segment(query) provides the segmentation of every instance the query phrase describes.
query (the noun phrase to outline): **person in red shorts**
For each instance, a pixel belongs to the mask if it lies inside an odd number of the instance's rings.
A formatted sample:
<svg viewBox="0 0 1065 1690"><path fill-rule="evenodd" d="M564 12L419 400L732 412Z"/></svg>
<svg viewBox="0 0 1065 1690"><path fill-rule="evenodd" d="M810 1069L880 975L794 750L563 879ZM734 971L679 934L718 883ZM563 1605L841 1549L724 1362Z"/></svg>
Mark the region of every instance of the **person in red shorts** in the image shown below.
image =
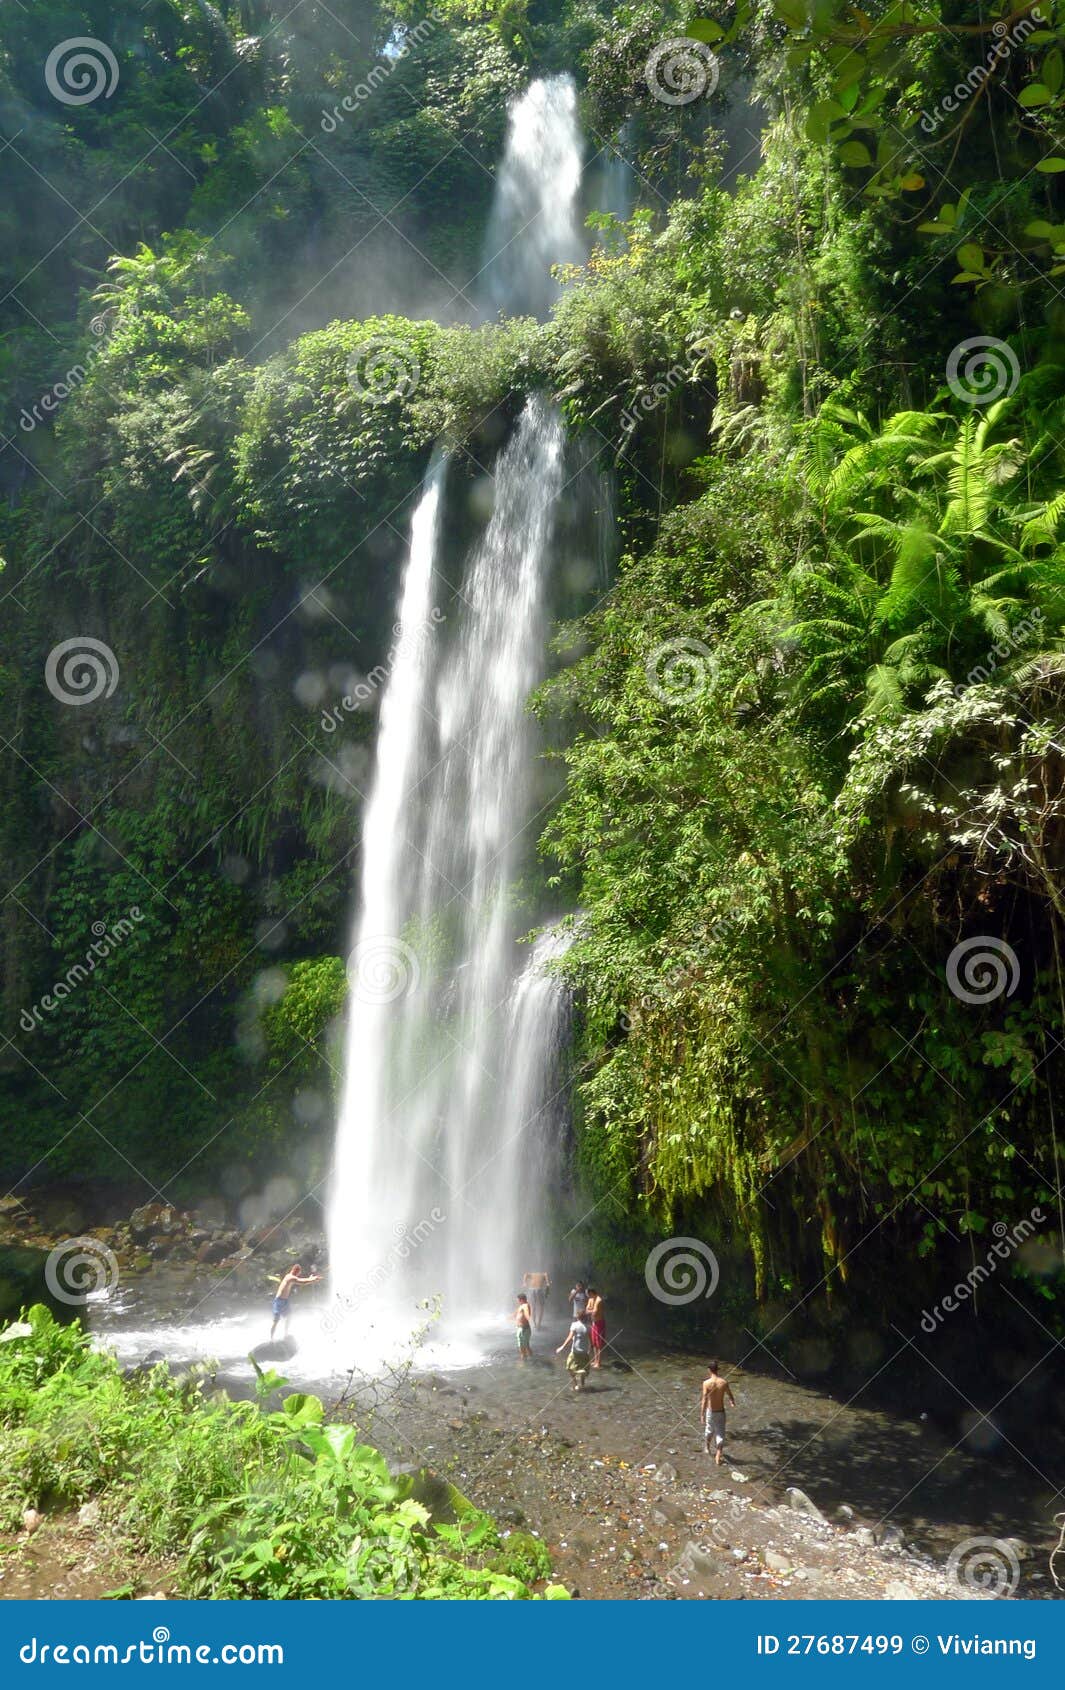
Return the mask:
<svg viewBox="0 0 1065 1690"><path fill-rule="evenodd" d="M595 1288L588 1289L585 1319L589 1323L592 1352L591 1368L596 1369L601 1367L601 1354L606 1342L606 1333L603 1297Z"/></svg>

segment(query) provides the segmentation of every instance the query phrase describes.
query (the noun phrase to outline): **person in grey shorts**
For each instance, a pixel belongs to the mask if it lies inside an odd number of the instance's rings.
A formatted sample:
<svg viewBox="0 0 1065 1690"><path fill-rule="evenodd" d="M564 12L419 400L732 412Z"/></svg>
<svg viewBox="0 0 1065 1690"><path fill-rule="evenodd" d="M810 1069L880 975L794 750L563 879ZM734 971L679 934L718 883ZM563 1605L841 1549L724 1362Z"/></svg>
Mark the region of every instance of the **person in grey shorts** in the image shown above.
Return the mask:
<svg viewBox="0 0 1065 1690"><path fill-rule="evenodd" d="M714 1446L715 1464L720 1465L722 1461L726 1434L726 1418L725 1407L726 1399L734 1408L735 1399L729 1384L718 1372L718 1361L710 1360L708 1376L703 1381L701 1393L701 1417L704 1423L706 1452L710 1452L712 1441Z"/></svg>

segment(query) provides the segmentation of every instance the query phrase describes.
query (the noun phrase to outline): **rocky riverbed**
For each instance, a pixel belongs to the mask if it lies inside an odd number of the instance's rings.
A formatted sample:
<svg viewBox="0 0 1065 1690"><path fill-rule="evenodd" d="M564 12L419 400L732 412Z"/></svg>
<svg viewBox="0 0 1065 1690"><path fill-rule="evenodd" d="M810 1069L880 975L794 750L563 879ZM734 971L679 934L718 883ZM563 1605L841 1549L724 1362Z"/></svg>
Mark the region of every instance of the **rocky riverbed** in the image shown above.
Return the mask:
<svg viewBox="0 0 1065 1690"><path fill-rule="evenodd" d="M542 1332L533 1363L521 1368L506 1347L474 1371L418 1379L409 1395L375 1416L373 1438L397 1458L436 1466L508 1528L535 1532L549 1544L560 1578L584 1597L652 1599L876 1598L945 1599L1056 1595L1049 1559L1059 1534L1052 1521L1052 1499L1011 1468L1005 1472L955 1450L927 1426L842 1404L793 1384L741 1370L732 1374L739 1405L730 1416L730 1457L720 1469L705 1452L698 1420L700 1360L644 1341L621 1345L579 1396L550 1352L565 1328Z"/></svg>
<svg viewBox="0 0 1065 1690"><path fill-rule="evenodd" d="M338 1414L355 1416L396 1466L424 1466L450 1479L509 1530L534 1533L550 1546L559 1577L584 1598L972 1598L1058 1595L1050 1559L1059 1539L1061 1498L1038 1445L1023 1452L1001 1444L974 1454L968 1409L962 1404L957 1430L879 1407L866 1398L839 1400L773 1369L728 1367L739 1403L730 1416L729 1461L717 1469L704 1451L697 1410L703 1358L635 1325L617 1330L603 1369L578 1396L553 1352L566 1327L557 1317L535 1336L532 1362L519 1366L503 1310L475 1365L429 1370L416 1356L392 1378L343 1394L343 1378L321 1372L314 1338L327 1323L327 1303L311 1290L293 1313L293 1340L263 1356L301 1388L317 1388ZM323 1244L312 1217L235 1227L218 1205L187 1212L162 1204L142 1204L117 1223L85 1225L93 1217L9 1203L0 1218L0 1243L52 1251L76 1227L118 1265L118 1281L88 1303L89 1324L130 1363L157 1354L178 1372L194 1364L208 1387L251 1396L255 1382L247 1351L268 1336L271 1283L294 1260L320 1260ZM74 1579L85 1525L68 1522ZM45 1541L15 1547L28 1570ZM15 1557L0 1590L24 1587ZM204 1345L217 1342L216 1366L203 1367Z"/></svg>

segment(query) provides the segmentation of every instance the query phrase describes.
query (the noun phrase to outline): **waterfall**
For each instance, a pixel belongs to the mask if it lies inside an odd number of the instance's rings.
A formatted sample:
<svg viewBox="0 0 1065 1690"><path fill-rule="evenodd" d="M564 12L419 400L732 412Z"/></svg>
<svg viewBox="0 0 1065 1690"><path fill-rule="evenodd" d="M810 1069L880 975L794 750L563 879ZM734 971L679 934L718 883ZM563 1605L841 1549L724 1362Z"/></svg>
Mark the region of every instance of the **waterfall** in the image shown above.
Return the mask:
<svg viewBox="0 0 1065 1690"><path fill-rule="evenodd" d="M499 172L486 243L487 260L482 271L482 285L492 312L546 317L560 290L551 275L552 265L582 262L585 253L578 218L582 160L575 85L568 75L535 80L511 109L507 145Z"/></svg>
<svg viewBox="0 0 1065 1690"><path fill-rule="evenodd" d="M548 931L531 949L517 942L540 913L523 899L522 876L536 839L536 733L526 702L545 671L549 572L566 472L566 443L560 416L542 397L531 397L495 464L492 512L453 589L444 578L440 556L449 469L446 457L435 459L413 517L399 613L399 636L381 709L373 780L364 820L360 892L351 957L346 1059L329 1222L332 1285L338 1313L362 1311L354 1335L383 1317L403 1321L415 1295L442 1294L446 1318L504 1312L524 1269L544 1266L547 1207L556 1172L567 997L547 966L565 943ZM571 79L536 81L513 106L491 224L493 259L486 267L488 297L510 311L547 310L555 290L549 265L581 256L576 216L582 157Z"/></svg>

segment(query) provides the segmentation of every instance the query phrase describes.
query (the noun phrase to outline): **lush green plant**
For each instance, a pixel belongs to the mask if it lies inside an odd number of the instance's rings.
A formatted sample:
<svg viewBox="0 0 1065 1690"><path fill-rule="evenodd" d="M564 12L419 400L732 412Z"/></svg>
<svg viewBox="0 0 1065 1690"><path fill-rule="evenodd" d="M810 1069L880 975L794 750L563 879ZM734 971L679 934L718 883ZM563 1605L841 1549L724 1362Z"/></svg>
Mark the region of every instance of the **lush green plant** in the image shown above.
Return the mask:
<svg viewBox="0 0 1065 1690"><path fill-rule="evenodd" d="M149 1555L177 1557L182 1592L198 1597L355 1599L366 1597L497 1599L527 1598L550 1575L550 1561L540 1545L507 1555L491 1521L465 1501L458 1524L434 1524L426 1508L406 1494L410 1479L393 1477L379 1452L361 1441L353 1425L328 1424L318 1398L292 1392L273 1410L265 1401L283 1381L270 1376L262 1381L263 1407L208 1395L209 1375L178 1384L160 1367L126 1382L113 1359L97 1351L79 1326L59 1327L45 1308L35 1307L0 1343L0 1522L13 1527L25 1506L59 1510L98 1496L109 1522Z"/></svg>

